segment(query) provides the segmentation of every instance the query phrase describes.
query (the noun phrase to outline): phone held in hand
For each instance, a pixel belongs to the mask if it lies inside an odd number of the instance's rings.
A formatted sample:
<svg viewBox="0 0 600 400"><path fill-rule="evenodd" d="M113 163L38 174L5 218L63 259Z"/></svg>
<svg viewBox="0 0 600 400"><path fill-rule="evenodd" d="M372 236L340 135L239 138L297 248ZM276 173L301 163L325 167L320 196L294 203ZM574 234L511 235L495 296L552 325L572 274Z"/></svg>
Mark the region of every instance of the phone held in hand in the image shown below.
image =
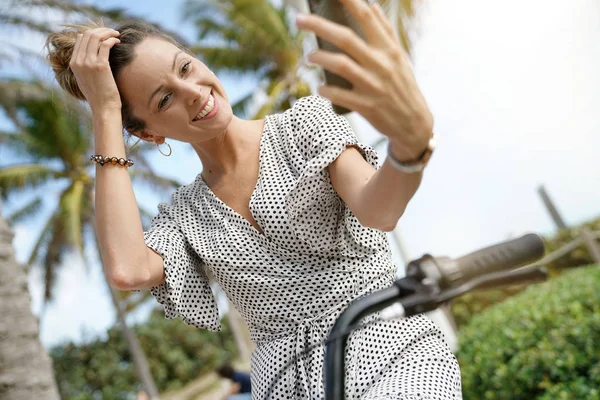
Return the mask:
<svg viewBox="0 0 600 400"><path fill-rule="evenodd" d="M365 35L358 23L346 8L341 4L339 0L307 0L309 7L311 13L320 16L333 22L350 28L361 38L365 39ZM333 85L347 89L352 89L352 84L345 79L329 71L324 70L325 80L328 85ZM336 46L317 37L317 43L320 49L332 52L343 53L343 51ZM343 107L333 104L334 111L339 114L345 114L352 111Z"/></svg>

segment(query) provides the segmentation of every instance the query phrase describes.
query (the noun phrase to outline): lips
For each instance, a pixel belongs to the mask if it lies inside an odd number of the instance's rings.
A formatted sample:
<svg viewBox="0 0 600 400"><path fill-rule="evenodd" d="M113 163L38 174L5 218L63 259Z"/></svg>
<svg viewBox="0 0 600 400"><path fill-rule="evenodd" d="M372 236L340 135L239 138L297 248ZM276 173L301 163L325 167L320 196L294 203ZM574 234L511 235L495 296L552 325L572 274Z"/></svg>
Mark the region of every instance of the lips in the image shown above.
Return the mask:
<svg viewBox="0 0 600 400"><path fill-rule="evenodd" d="M217 108L217 103L213 93L212 89L208 96L208 99L204 103L196 115L192 120L192 122L200 121L200 120L212 117L216 108Z"/></svg>
<svg viewBox="0 0 600 400"><path fill-rule="evenodd" d="M192 121L196 121L200 120L208 115L213 109L215 104L215 100L212 95L212 91L210 94L209 92L208 98L204 104L202 106L196 115L192 120Z"/></svg>

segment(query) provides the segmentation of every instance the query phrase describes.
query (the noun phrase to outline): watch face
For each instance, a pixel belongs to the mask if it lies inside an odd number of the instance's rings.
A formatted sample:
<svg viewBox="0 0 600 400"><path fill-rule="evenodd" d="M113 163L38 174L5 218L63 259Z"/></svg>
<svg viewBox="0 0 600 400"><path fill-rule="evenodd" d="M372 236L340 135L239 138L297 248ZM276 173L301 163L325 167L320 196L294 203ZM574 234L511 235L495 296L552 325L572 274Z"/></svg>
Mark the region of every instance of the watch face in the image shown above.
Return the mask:
<svg viewBox="0 0 600 400"><path fill-rule="evenodd" d="M437 135L434 133L429 142L428 147L431 152L436 148L437 144Z"/></svg>

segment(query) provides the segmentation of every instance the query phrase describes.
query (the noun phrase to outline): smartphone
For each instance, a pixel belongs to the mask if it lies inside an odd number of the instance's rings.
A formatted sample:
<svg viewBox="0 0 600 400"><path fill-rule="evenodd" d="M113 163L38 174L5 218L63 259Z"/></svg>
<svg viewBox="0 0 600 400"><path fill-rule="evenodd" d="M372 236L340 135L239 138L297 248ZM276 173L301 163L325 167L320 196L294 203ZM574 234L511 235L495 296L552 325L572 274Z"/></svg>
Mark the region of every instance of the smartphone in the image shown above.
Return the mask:
<svg viewBox="0 0 600 400"><path fill-rule="evenodd" d="M346 8L341 4L339 0L308 0L309 11L313 14L318 15L335 23L348 27L366 41L365 36L361 28L358 23ZM333 85L348 89L352 89L352 84L345 79L327 70L324 70L325 80L328 85ZM343 53L342 50L330 43L325 41L317 36L317 43L320 49L332 52ZM333 104L334 111L339 114L345 114L352 111L343 107ZM369 0L363 0L368 4Z"/></svg>

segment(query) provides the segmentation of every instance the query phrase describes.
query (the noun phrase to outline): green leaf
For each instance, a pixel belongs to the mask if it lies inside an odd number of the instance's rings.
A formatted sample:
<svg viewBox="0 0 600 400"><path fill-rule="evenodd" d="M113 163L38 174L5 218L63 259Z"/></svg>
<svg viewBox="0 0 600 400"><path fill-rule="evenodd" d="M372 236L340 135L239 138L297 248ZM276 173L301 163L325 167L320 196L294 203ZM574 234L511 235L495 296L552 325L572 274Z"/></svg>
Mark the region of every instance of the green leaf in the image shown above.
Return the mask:
<svg viewBox="0 0 600 400"><path fill-rule="evenodd" d="M17 189L21 189L26 188L31 189L52 179L57 179L64 178L66 175L62 172L53 169L41 164L25 164L19 165L8 166L0 168L0 187L2 190L2 196L5 197L12 193Z"/></svg>

